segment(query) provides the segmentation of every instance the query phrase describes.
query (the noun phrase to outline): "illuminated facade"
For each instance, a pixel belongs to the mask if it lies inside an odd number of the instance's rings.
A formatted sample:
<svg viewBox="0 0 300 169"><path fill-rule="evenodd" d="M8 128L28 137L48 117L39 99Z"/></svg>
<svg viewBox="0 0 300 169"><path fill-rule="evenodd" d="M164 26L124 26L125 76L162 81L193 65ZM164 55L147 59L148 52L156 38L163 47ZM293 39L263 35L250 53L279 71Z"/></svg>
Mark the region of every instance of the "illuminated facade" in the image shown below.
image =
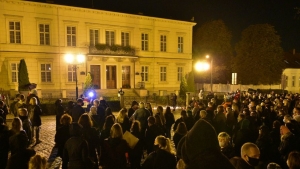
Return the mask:
<svg viewBox="0 0 300 169"><path fill-rule="evenodd" d="M132 89L145 88L148 94L164 91L169 93L179 89L181 77L192 70L192 30L195 23L137 15L74 7L50 4L15 0L0 0L0 36L0 62L2 82L0 88L11 93L18 90L18 64L21 59L25 59L28 69L30 82L37 84L37 88L42 97L67 97L75 91L75 75L73 66L66 63L64 59L66 54L84 55L86 59L84 63L78 64L78 77L79 90L82 90L82 84L84 83L87 72L91 73L94 86L98 91L122 88Z"/></svg>

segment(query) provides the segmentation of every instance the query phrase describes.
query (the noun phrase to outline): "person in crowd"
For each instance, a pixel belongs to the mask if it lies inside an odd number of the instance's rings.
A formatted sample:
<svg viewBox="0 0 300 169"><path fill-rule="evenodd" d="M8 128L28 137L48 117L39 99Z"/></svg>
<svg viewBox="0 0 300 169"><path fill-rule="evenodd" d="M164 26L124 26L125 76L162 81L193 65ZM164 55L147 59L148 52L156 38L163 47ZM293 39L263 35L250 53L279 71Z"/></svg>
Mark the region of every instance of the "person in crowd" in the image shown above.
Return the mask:
<svg viewBox="0 0 300 169"><path fill-rule="evenodd" d="M56 131L60 126L60 120L62 116L64 113L64 109L62 105L62 101L61 99L57 99L55 102L55 109L54 109L56 116Z"/></svg>
<svg viewBox="0 0 300 169"><path fill-rule="evenodd" d="M155 138L154 145L154 149L155 151L153 152L148 156L147 157L142 165L142 169L154 169L152 168L159 169L176 169L176 165L177 163L175 154L175 150L172 148L170 139L165 137L166 136L158 136Z"/></svg>
<svg viewBox="0 0 300 169"><path fill-rule="evenodd" d="M8 127L4 122L3 118L1 116L0 118L0 169L5 169L5 168L7 164L8 155L9 149L9 132Z"/></svg>
<svg viewBox="0 0 300 169"><path fill-rule="evenodd" d="M163 132L163 135L166 136L166 131L167 133L166 128L167 127L163 124L161 119L159 115L160 114L157 114L154 116L155 120L155 124L160 127L162 132Z"/></svg>
<svg viewBox="0 0 300 169"><path fill-rule="evenodd" d="M58 148L57 157L63 157L63 152L64 146L67 141L71 136L70 133L69 128L72 122L72 117L70 115L66 114L63 114L60 120L60 126L57 130L55 136L55 146Z"/></svg>
<svg viewBox="0 0 300 169"><path fill-rule="evenodd" d="M146 105L146 109L150 112L150 116L151 116L155 115L153 114L153 110L152 106L150 102L147 102Z"/></svg>
<svg viewBox="0 0 300 169"><path fill-rule="evenodd" d="M143 142L142 144L141 140L143 133L141 133L141 129L140 122L138 121L134 121L132 124L130 131L132 135L139 139L139 140L135 146L134 148L129 150L129 162L130 160L131 169L140 169L141 167L141 165L140 165L143 153Z"/></svg>
<svg viewBox="0 0 300 169"><path fill-rule="evenodd" d="M159 115L161 119L163 124L165 125L166 124L166 120L164 116L163 111L164 111L162 106L157 106L157 113L155 113Z"/></svg>
<svg viewBox="0 0 300 169"><path fill-rule="evenodd" d="M10 131L9 143L9 147L12 155L18 152L20 148L19 141L22 140L26 146L24 147L27 148L29 144L29 141L26 133L24 129L23 131L22 124L22 122L20 118L18 117L14 117L12 121L12 127ZM21 148L23 148L22 146Z"/></svg>
<svg viewBox="0 0 300 169"><path fill-rule="evenodd" d="M192 127L194 123L194 121L192 117L188 117L187 114L186 110L182 110L180 114L182 116L176 120L173 127L173 131L175 131L176 130L179 123L184 122L187 128L187 130L190 130Z"/></svg>
<svg viewBox="0 0 300 169"><path fill-rule="evenodd" d="M98 101L100 100L96 100L94 101L94 105L95 107L98 103L99 101L99 105L97 107L97 113L99 129L101 131L105 122L105 111L108 106L107 105L106 101L104 100L100 101L102 100Z"/></svg>
<svg viewBox="0 0 300 169"><path fill-rule="evenodd" d="M110 134L109 138L105 139L103 145L101 149L101 155L100 159L101 163L104 168L113 169L126 169L127 165L129 161L128 156L129 149L130 149L127 142L123 139L123 133L122 128L119 123L115 123L111 128Z"/></svg>
<svg viewBox="0 0 300 169"><path fill-rule="evenodd" d="M233 132L233 137L232 141L235 151L236 154L240 154L241 152L241 148L244 143L249 142L252 140L251 132L249 128L250 122L250 121L246 119L245 114L241 113L240 113L238 117L238 122L236 127Z"/></svg>
<svg viewBox="0 0 300 169"><path fill-rule="evenodd" d="M38 154L30 158L29 165L29 169L46 169L47 159L44 157Z"/></svg>
<svg viewBox="0 0 300 169"><path fill-rule="evenodd" d="M276 163L272 162L268 164L267 169L282 169L280 165Z"/></svg>
<svg viewBox="0 0 300 169"><path fill-rule="evenodd" d="M112 116L115 122L116 119L115 116L114 116L112 111L110 107L107 107L105 110L105 118L108 116Z"/></svg>
<svg viewBox="0 0 300 169"><path fill-rule="evenodd" d="M211 122L214 118L215 114L214 115L213 103L212 102L208 102L208 105L206 109L207 114L207 118L211 120Z"/></svg>
<svg viewBox="0 0 300 169"><path fill-rule="evenodd" d="M37 144L41 143L40 136L40 127L42 123L41 124L41 119L40 115L42 114L42 111L39 105L38 104L36 97L32 97L30 101L31 109L30 109L31 111L29 116L32 123L32 139L35 135L36 142L34 143Z"/></svg>
<svg viewBox="0 0 300 169"><path fill-rule="evenodd" d="M227 131L231 136L232 134L232 132L237 123L237 118L232 110L232 108L230 107L226 107L226 121Z"/></svg>
<svg viewBox="0 0 300 169"><path fill-rule="evenodd" d="M233 147L231 143L230 142L231 139L229 134L225 132L220 132L222 133L219 133L218 137L219 145L221 149L221 152L229 159L230 159L235 156L235 152Z"/></svg>
<svg viewBox="0 0 300 169"><path fill-rule="evenodd" d="M138 108L139 105L137 101L132 101L131 107L128 109L128 117L131 118L131 117Z"/></svg>
<svg viewBox="0 0 300 169"><path fill-rule="evenodd" d="M71 137L69 138L65 144L63 152L63 156L62 161L63 161L62 165L62 169L80 169L87 168L92 169L91 164L90 166L89 152L88 145L87 141L82 138L82 127L80 124L76 123L73 122L70 126L70 133Z"/></svg>
<svg viewBox="0 0 300 169"><path fill-rule="evenodd" d="M36 89L32 89L29 93L29 95L27 97L26 101L26 105L30 105L30 102L31 98L35 97L37 101L37 105L40 105L40 102L37 91Z"/></svg>
<svg viewBox="0 0 300 169"><path fill-rule="evenodd" d="M19 108L19 118L20 118L22 122L22 126L26 133L29 140L28 145L32 143L32 124L28 116L28 112L26 108Z"/></svg>
<svg viewBox="0 0 300 169"><path fill-rule="evenodd" d="M65 113L70 114L68 115L72 116L72 109L73 109L75 105L73 101L69 101L67 104L67 105Z"/></svg>
<svg viewBox="0 0 300 169"><path fill-rule="evenodd" d="M127 114L127 110L126 108L122 108L119 112L116 118L116 123L119 123L121 125L122 129L123 132L131 130L130 129L130 123L129 118Z"/></svg>
<svg viewBox="0 0 300 169"><path fill-rule="evenodd" d="M262 125L259 129L259 135L256 141L256 145L257 145L260 151L260 162L258 166L259 168L263 168L263 169L267 167L269 160L270 155L271 157L271 145L272 141L270 136L269 133L269 129L267 125Z"/></svg>
<svg viewBox="0 0 300 169"><path fill-rule="evenodd" d="M111 128L112 127L114 123L114 119L113 116L109 116L107 117L106 117L104 125L100 133L101 133L100 136L100 145L102 148L104 140L110 136L110 132Z"/></svg>
<svg viewBox="0 0 300 169"><path fill-rule="evenodd" d="M177 127L173 136L174 146L175 144L175 149L177 149L177 146L182 137L186 135L188 131L186 126L184 122L180 122Z"/></svg>
<svg viewBox="0 0 300 169"><path fill-rule="evenodd" d="M195 103L196 102L195 97L192 97L190 101L189 100L189 105L192 109L194 107Z"/></svg>
<svg viewBox="0 0 300 169"><path fill-rule="evenodd" d="M141 129L143 133L144 133L147 127L147 120L150 115L150 112L146 109L145 108L144 102L140 102L139 105L139 107L132 116L133 121L134 120L138 120L141 124Z"/></svg>
<svg viewBox="0 0 300 169"><path fill-rule="evenodd" d="M3 111L2 116L3 120L4 118L4 123L6 123L6 117L9 112L8 108L4 101L0 100L0 109Z"/></svg>
<svg viewBox="0 0 300 169"><path fill-rule="evenodd" d="M199 102L197 101L195 101L193 107L192 111L192 115L194 119L195 122L200 119L200 111Z"/></svg>
<svg viewBox="0 0 300 169"><path fill-rule="evenodd" d="M243 145L241 149L241 157L234 157L230 159L230 162L234 165L236 169L252 169L259 164L260 152L259 148L253 143L248 142L244 144Z"/></svg>
<svg viewBox="0 0 300 169"><path fill-rule="evenodd" d="M217 133L224 132L226 132L226 118L224 112L224 107L220 105L217 108L217 113L213 121L213 125L215 128Z"/></svg>
<svg viewBox="0 0 300 169"><path fill-rule="evenodd" d="M171 101L172 99L172 103L173 111L177 110L176 109L177 101L177 95L174 93L172 96Z"/></svg>
<svg viewBox="0 0 300 169"><path fill-rule="evenodd" d="M298 145L299 140L296 136L296 135L291 132L288 127L287 127L283 125L280 127L281 137L281 142L278 148L281 156L281 164L280 164L284 169L286 164L287 163L285 163L288 158L289 153L293 151L299 151L299 143Z"/></svg>
<svg viewBox="0 0 300 169"><path fill-rule="evenodd" d="M78 100L77 98L77 104L72 108L71 113L72 118L73 122L77 123L81 115L85 113L85 111L82 106L83 106L83 101L80 97Z"/></svg>
<svg viewBox="0 0 300 169"><path fill-rule="evenodd" d="M19 98L20 94L16 94L16 95L13 101L9 106L9 109L10 113L14 115L14 117L17 117L18 115L18 107L17 109L16 105L19 101Z"/></svg>
<svg viewBox="0 0 300 169"><path fill-rule="evenodd" d="M280 144L281 140L280 129L281 124L280 123L278 120L276 120L273 122L273 126L271 132L270 130L271 144L270 142L271 146L271 154L269 158L270 160L271 161L278 162L276 163L280 162L280 156L278 148Z"/></svg>
<svg viewBox="0 0 300 169"><path fill-rule="evenodd" d="M288 158L286 162L288 167L290 168L288 169L300 169L300 153L297 151L293 151L289 153Z"/></svg>
<svg viewBox="0 0 300 169"><path fill-rule="evenodd" d="M160 135L163 135L164 133L162 129L157 125L155 123L155 118L152 116L151 115L148 119L148 128L146 129L145 136L146 149L148 154L150 154L153 150L153 143L156 137Z"/></svg>
<svg viewBox="0 0 300 169"><path fill-rule="evenodd" d="M234 168L227 158L222 153L220 149L218 141L216 132L213 126L204 120L201 119L196 122L192 128L180 141L177 146L177 156L184 161L185 165L186 165L186 169L193 169L201 167L207 169L234 169Z"/></svg>
<svg viewBox="0 0 300 169"><path fill-rule="evenodd" d="M206 110L201 110L200 113L200 119L201 119L205 120L211 124L212 124L212 120L211 122L210 118L207 118L207 114Z"/></svg>
<svg viewBox="0 0 300 169"><path fill-rule="evenodd" d="M82 126L82 131L83 135L82 137L87 141L89 149L89 156L94 163L95 163L95 169L99 168L98 165L97 153L96 153L99 146L99 139L98 134L96 128L92 127L93 125L92 121L90 117L87 113L84 113L84 114L80 116L78 123Z"/></svg>
<svg viewBox="0 0 300 169"><path fill-rule="evenodd" d="M165 123L166 129L166 137L171 138L171 128L172 126L175 122L175 118L173 113L172 112L170 107L168 106L165 111L164 116L166 120L166 125Z"/></svg>
<svg viewBox="0 0 300 169"><path fill-rule="evenodd" d="M13 145L14 144L16 145L15 148L17 148L15 152L12 152L10 157L7 163L6 169L28 169L30 158L36 154L35 150L27 148L27 143L24 139L24 135L20 133L13 135L12 137L11 135L10 142L13 140ZM11 138L13 137L13 139ZM2 167L1 165L0 167Z"/></svg>
<svg viewBox="0 0 300 169"><path fill-rule="evenodd" d="M22 94L20 94L18 98L19 101L16 103L15 107L16 109L23 108L29 108L29 106L30 105L26 104L26 97Z"/></svg>

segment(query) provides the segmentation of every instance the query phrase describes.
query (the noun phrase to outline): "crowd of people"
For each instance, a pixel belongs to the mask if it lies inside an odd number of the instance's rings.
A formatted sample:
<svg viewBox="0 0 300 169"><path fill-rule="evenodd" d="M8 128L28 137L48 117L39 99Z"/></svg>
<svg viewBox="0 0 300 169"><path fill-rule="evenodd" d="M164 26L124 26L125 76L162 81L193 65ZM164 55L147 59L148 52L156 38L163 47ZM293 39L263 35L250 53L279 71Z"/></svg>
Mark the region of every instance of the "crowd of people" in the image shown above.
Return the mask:
<svg viewBox="0 0 300 169"><path fill-rule="evenodd" d="M265 94L253 92L254 93L241 93L230 102L224 101L221 105L217 104L217 97L212 97L205 104L202 95L198 100L195 96L185 108L180 109L180 118L176 119L173 114L175 110L168 106L164 109L161 105L153 109L150 103L146 103L134 101L129 109L122 107L116 116L113 112L104 99L94 100L84 110L83 105L83 99L78 99L76 103L69 102L67 107L62 106L62 100L58 99L55 103L56 122L55 145L57 149L57 157L62 157L62 169L80 169L84 168L91 169L129 169L196 169L200 168L209 169L300 169L300 96L296 94ZM29 168L33 166L41 168L45 167L44 157L40 156L28 146L32 144L40 144L39 131L41 124L41 111L37 97L32 96L27 104L24 96L20 95L15 102L15 117L12 122L12 128L9 130L2 115L0 119L0 151L1 157L0 168ZM12 153L8 160L8 152Z"/></svg>

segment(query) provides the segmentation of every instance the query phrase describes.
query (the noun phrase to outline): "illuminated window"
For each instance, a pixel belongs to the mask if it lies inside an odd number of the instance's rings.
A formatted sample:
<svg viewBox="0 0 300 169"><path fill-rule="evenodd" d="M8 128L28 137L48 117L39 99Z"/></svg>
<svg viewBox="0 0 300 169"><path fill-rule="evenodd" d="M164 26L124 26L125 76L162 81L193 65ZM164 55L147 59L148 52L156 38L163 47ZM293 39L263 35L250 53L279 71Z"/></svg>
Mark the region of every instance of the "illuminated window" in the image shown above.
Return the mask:
<svg viewBox="0 0 300 169"><path fill-rule="evenodd" d="M51 82L51 64L41 64L41 81L44 82Z"/></svg>
<svg viewBox="0 0 300 169"><path fill-rule="evenodd" d="M9 29L10 43L21 43L21 35L20 22L16 22L13 21L9 22Z"/></svg>
<svg viewBox="0 0 300 169"><path fill-rule="evenodd" d="M50 45L50 29L48 24L39 24L40 41L40 45Z"/></svg>

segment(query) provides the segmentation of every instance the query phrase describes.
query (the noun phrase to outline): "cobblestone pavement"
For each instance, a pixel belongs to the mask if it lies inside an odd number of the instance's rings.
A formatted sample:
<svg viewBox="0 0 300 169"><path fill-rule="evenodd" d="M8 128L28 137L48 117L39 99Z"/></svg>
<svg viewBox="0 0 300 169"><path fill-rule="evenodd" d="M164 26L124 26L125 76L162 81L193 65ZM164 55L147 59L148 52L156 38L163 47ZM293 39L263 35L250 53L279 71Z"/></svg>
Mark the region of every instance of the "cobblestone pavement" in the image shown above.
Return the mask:
<svg viewBox="0 0 300 169"><path fill-rule="evenodd" d="M51 115L49 116L41 116L42 122L42 124L40 132L40 138L42 142L39 144L35 145L31 145L31 149L32 147L37 153L49 159L52 151L55 144L54 140L55 132L55 115ZM7 123L9 127L11 127L11 123L14 115L10 114L7 117ZM175 119L176 119L180 117L180 109L179 109L174 112ZM114 115L117 115L117 112L114 112Z"/></svg>

